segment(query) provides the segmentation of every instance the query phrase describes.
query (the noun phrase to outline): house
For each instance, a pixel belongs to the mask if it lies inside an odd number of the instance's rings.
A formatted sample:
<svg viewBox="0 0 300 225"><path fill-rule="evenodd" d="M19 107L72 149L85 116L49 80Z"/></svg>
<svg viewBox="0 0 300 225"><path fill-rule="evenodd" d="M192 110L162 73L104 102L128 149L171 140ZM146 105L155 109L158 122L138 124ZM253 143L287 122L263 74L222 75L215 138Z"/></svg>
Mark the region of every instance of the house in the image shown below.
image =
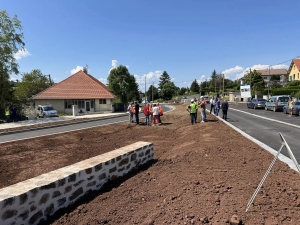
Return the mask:
<svg viewBox="0 0 300 225"><path fill-rule="evenodd" d="M298 59L293 59L288 70L288 73L289 81L300 80L300 58L296 58Z"/></svg>
<svg viewBox="0 0 300 225"><path fill-rule="evenodd" d="M255 70L261 74L265 82L265 83L267 87L267 83L268 85L270 81L272 76L280 76L280 80L277 82L282 85L283 85L287 83L286 77L287 75L287 70L285 69L267 69L263 70Z"/></svg>
<svg viewBox="0 0 300 225"><path fill-rule="evenodd" d="M112 93L108 87L92 76L88 74L83 71L79 71L66 79L58 83L39 93L33 97L34 103L35 101L35 106L45 104L51 104L58 112L63 113L72 113L72 105L78 105L78 110L82 110L84 112L101 112L108 111L113 112L114 108L113 106L115 97Z"/></svg>

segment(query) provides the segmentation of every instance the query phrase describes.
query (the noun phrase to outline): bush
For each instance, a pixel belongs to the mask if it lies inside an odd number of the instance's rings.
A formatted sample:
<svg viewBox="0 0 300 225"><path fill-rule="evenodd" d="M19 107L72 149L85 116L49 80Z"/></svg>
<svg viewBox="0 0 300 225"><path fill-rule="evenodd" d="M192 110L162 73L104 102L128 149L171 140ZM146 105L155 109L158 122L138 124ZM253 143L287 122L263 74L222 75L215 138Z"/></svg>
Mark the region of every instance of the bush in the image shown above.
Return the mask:
<svg viewBox="0 0 300 225"><path fill-rule="evenodd" d="M299 92L299 89L297 88L278 88L276 89L270 89L270 94L274 96L275 95L292 95L292 96L298 92Z"/></svg>

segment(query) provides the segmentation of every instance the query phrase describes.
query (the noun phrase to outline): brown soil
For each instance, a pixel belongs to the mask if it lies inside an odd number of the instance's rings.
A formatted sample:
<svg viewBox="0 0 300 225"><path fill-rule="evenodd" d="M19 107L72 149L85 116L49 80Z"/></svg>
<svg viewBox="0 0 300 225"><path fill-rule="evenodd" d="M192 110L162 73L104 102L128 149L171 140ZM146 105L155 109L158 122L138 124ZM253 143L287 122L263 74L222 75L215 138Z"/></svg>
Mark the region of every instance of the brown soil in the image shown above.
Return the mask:
<svg viewBox="0 0 300 225"><path fill-rule="evenodd" d="M274 157L259 146L253 143L211 115L208 115L208 122L190 125L189 117L184 105L178 105L176 110L163 116L163 125L156 127L137 126L129 123L122 123L63 134L4 144L0 146L1 155L0 162L0 188L36 176L115 149L139 141L154 142L154 155L155 159L152 163L142 167L125 177L109 182L103 190L87 194L74 205L60 211L47 221L41 224L92 224L141 224L146 225L177 224L211 224L215 225L228 224L263 224L267 225L284 224L300 224L300 189L300 175L292 170L284 163L277 161L250 209L245 213L246 206L249 200Z"/></svg>

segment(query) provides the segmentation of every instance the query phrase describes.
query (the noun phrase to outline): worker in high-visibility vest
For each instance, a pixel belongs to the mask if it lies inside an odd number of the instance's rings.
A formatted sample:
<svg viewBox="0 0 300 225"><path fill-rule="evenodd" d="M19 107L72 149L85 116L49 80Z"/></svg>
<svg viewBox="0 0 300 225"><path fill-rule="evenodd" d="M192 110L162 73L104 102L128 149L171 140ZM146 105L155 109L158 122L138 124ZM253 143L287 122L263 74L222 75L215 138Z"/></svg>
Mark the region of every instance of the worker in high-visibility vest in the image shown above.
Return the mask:
<svg viewBox="0 0 300 225"><path fill-rule="evenodd" d="M10 110L8 107L5 111L6 121L8 124L10 121Z"/></svg>
<svg viewBox="0 0 300 225"><path fill-rule="evenodd" d="M161 117L163 114L163 110L159 103L157 104L159 112L158 118L159 124L163 123L161 121Z"/></svg>
<svg viewBox="0 0 300 225"><path fill-rule="evenodd" d="M197 123L197 119L198 109L198 104L199 104L196 97L195 99L194 97L194 103L196 107L195 119L195 123Z"/></svg>
<svg viewBox="0 0 300 225"><path fill-rule="evenodd" d="M190 114L191 124L193 125L195 122L196 106L194 102L194 99L191 99L191 103L187 108L187 110Z"/></svg>

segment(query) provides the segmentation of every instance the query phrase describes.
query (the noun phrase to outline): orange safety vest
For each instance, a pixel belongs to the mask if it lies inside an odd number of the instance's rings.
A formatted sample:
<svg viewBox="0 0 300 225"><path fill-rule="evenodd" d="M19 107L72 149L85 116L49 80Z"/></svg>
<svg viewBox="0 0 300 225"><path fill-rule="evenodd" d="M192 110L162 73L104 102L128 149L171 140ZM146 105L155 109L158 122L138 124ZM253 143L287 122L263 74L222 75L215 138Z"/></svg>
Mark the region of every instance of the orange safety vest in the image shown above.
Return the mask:
<svg viewBox="0 0 300 225"><path fill-rule="evenodd" d="M153 108L151 107L149 107L149 114L152 115L153 115Z"/></svg>
<svg viewBox="0 0 300 225"><path fill-rule="evenodd" d="M136 111L134 106L131 111L132 111L132 112L134 115Z"/></svg>
<svg viewBox="0 0 300 225"><path fill-rule="evenodd" d="M161 106L159 106L159 114L162 115L163 115L163 110Z"/></svg>

